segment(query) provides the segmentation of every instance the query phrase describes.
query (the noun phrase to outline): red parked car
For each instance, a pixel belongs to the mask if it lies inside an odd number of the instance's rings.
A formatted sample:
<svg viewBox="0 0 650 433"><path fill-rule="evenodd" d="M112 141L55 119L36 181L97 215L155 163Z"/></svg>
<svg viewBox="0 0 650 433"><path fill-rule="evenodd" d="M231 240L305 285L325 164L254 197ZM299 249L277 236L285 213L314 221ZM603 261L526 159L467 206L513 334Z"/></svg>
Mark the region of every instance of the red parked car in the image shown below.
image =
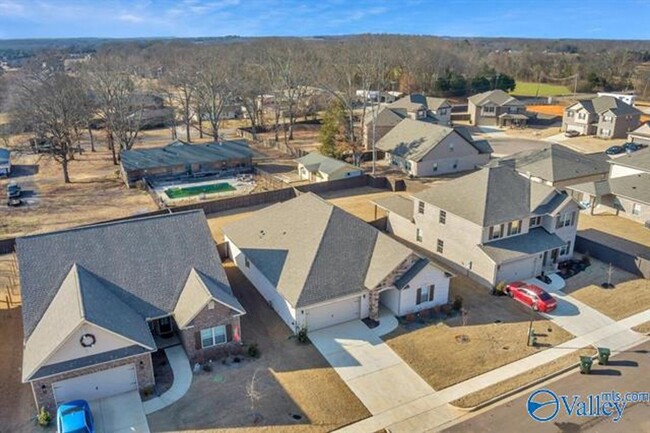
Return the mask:
<svg viewBox="0 0 650 433"><path fill-rule="evenodd" d="M548 313L554 310L557 306L557 300L549 294L549 293L537 286L519 281L508 284L505 289L505 292L514 299L532 308L533 310Z"/></svg>

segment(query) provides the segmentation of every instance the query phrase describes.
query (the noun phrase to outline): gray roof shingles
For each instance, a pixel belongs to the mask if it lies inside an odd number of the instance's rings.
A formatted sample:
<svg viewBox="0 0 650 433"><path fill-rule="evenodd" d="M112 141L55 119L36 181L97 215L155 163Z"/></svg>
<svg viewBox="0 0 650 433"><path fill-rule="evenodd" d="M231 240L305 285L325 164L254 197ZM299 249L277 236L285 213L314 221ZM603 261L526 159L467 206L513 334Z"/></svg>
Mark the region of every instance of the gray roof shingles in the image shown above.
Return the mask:
<svg viewBox="0 0 650 433"><path fill-rule="evenodd" d="M479 246L487 255L497 263L501 263L523 257L561 247L566 243L561 238L554 234L548 233L544 228L535 228L524 234L490 242Z"/></svg>

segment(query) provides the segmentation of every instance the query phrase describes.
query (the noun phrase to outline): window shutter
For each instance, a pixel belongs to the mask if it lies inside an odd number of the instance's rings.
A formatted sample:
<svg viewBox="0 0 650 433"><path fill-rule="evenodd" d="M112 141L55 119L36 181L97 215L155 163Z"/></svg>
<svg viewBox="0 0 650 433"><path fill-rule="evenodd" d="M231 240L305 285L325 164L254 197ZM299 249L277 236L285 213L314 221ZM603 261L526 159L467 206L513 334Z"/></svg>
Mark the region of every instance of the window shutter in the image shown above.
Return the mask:
<svg viewBox="0 0 650 433"><path fill-rule="evenodd" d="M233 333L232 328L232 324L227 324L226 327L226 340L227 342L232 341Z"/></svg>
<svg viewBox="0 0 650 433"><path fill-rule="evenodd" d="M575 225L576 214L575 210L573 213L572 211L571 218L571 224L570 224L571 226Z"/></svg>
<svg viewBox="0 0 650 433"><path fill-rule="evenodd" d="M421 302L421 295L422 289L420 288L418 288L416 294L416 305L419 305Z"/></svg>
<svg viewBox="0 0 650 433"><path fill-rule="evenodd" d="M199 350L202 349L201 335L200 331L194 333L195 337L195 349Z"/></svg>
<svg viewBox="0 0 650 433"><path fill-rule="evenodd" d="M429 288L429 301L433 301L434 299L434 297L435 285L431 284Z"/></svg>

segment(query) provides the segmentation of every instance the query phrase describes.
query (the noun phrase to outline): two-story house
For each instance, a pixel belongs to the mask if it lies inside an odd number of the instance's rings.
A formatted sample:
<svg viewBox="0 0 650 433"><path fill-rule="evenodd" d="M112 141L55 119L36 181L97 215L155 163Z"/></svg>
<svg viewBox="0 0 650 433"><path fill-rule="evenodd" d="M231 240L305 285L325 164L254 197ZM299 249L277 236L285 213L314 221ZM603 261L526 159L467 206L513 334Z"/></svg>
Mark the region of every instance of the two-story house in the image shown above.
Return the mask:
<svg viewBox="0 0 650 433"><path fill-rule="evenodd" d="M474 95L468 98L468 110L470 117L470 124L478 126L497 126L501 127L512 126L520 126L524 125L528 122L529 117L526 113L526 107L524 103L500 89L489 91Z"/></svg>
<svg viewBox="0 0 650 433"><path fill-rule="evenodd" d="M484 140L474 140L467 129L463 127L453 128L405 118L396 126L376 143L376 148L385 152L385 157L388 162L408 175L413 177L434 176L472 170L488 163L492 150L488 142Z"/></svg>
<svg viewBox="0 0 650 433"><path fill-rule="evenodd" d="M373 136L375 144L378 141L405 118L447 126L451 126L451 105L447 99L442 98L428 97L421 94L409 94L395 101L383 108L373 117L373 113L367 113L364 122L364 145L366 149L372 148Z"/></svg>
<svg viewBox="0 0 650 433"><path fill-rule="evenodd" d="M565 108L562 127L563 131L576 131L583 135L594 135L600 138L625 138L629 132L637 128L640 124L641 111L617 98L610 96L600 96L592 99L581 100Z"/></svg>
<svg viewBox="0 0 650 433"><path fill-rule="evenodd" d="M568 187L574 197L590 209L592 215L598 206L603 210L614 210L619 215L644 224L650 221L650 147L633 153L614 158L608 161L610 165L609 176L604 180L582 183Z"/></svg>
<svg viewBox="0 0 650 433"><path fill-rule="evenodd" d="M387 230L391 233L438 255L460 272L464 272L486 286L492 286L502 281L508 282L530 278L555 271L559 261L570 258L573 252L579 208L576 202L565 193L545 184L533 181L506 165L484 168L472 174L437 185L408 197L378 200L374 203L388 212Z"/></svg>

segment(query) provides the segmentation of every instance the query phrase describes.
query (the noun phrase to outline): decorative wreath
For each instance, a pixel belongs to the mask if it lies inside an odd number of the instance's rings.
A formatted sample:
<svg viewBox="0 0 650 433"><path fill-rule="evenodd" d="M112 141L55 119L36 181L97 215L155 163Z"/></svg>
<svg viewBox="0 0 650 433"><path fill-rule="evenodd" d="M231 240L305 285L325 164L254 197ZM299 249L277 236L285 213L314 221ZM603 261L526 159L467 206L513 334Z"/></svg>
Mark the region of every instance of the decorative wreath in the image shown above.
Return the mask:
<svg viewBox="0 0 650 433"><path fill-rule="evenodd" d="M96 343L96 337L92 334L89 333L82 335L80 339L80 344L84 347L86 348L91 347Z"/></svg>

